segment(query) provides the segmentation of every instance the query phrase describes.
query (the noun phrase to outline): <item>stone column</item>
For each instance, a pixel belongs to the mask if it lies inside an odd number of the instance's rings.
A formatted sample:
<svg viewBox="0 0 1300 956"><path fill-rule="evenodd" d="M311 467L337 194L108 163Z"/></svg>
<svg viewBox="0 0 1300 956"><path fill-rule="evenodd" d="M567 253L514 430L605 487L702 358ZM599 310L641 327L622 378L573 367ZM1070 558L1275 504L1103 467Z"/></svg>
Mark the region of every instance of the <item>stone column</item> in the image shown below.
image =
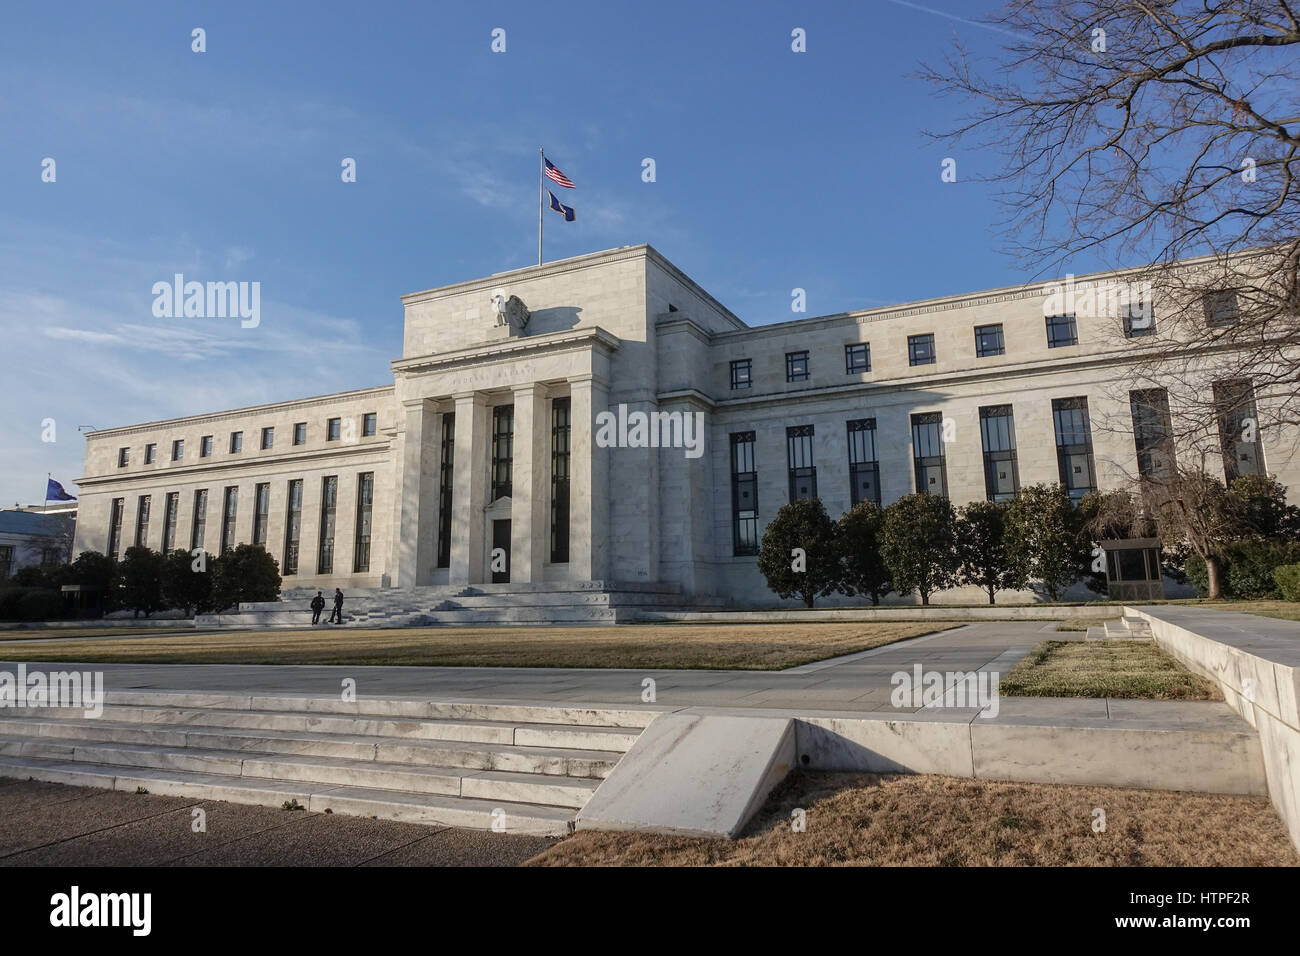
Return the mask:
<svg viewBox="0 0 1300 956"><path fill-rule="evenodd" d="M608 462L609 449L597 447L595 440L595 417L598 412L607 410L607 384L593 375L570 379L572 432L571 438L570 531L570 577L579 580L604 580L608 572L609 512Z"/></svg>
<svg viewBox="0 0 1300 956"><path fill-rule="evenodd" d="M450 564L448 581L453 584L481 583L484 579L484 511L487 487L489 428L486 395L479 392L455 394L454 476Z"/></svg>
<svg viewBox="0 0 1300 956"><path fill-rule="evenodd" d="M514 424L511 527L511 582L530 582L542 580L549 540L546 510L547 492L546 484L550 477L550 420L546 387L534 383L514 388Z"/></svg>
<svg viewBox="0 0 1300 956"><path fill-rule="evenodd" d="M422 399L406 405L401 471L396 483L400 497L399 526L394 530L397 541L395 551L394 584L399 587L410 587L429 583L433 562L437 512L435 481L439 437L436 432L438 416L432 402Z"/></svg>

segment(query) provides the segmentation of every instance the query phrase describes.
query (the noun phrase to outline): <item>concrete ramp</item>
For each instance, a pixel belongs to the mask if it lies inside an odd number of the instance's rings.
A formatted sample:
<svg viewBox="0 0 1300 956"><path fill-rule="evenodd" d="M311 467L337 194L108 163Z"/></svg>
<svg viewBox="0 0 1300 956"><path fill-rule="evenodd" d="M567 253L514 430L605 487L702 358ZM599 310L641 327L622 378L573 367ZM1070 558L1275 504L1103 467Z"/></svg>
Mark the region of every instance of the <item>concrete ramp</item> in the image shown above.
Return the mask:
<svg viewBox="0 0 1300 956"><path fill-rule="evenodd" d="M646 728L608 777L602 781L576 819L577 829L632 830L690 836L734 838L794 765L796 748L795 721L791 718L680 713L660 715Z"/></svg>

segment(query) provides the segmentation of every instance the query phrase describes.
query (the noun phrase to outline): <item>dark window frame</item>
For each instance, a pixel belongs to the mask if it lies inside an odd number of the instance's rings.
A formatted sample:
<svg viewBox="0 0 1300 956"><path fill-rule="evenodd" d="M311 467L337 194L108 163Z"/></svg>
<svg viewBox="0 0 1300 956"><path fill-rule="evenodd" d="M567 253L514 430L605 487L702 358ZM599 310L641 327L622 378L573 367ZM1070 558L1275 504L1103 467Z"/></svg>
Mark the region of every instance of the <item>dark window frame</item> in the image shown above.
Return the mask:
<svg viewBox="0 0 1300 956"><path fill-rule="evenodd" d="M1097 490L1094 446L1092 439L1088 402L1085 395L1052 400L1053 423L1058 459L1058 475L1060 483L1075 504L1085 495ZM1086 484L1074 484L1075 472L1073 466L1081 455L1087 468Z"/></svg>
<svg viewBox="0 0 1300 956"><path fill-rule="evenodd" d="M732 504L733 557L756 556L759 550L758 521L758 485L756 465L756 432L748 431L729 435L730 447ZM753 499L749 507L742 507L742 499L746 493Z"/></svg>
<svg viewBox="0 0 1300 956"><path fill-rule="evenodd" d="M570 503L572 423L570 398L557 398L552 401L551 472L551 497L550 562L556 564L570 562Z"/></svg>
<svg viewBox="0 0 1300 956"><path fill-rule="evenodd" d="M937 351L934 333L920 333L907 336L909 367L914 367L937 364Z"/></svg>
<svg viewBox="0 0 1300 956"><path fill-rule="evenodd" d="M1005 354L1005 340L1003 323L991 323L974 327L976 358L982 358L1000 356Z"/></svg>
<svg viewBox="0 0 1300 956"><path fill-rule="evenodd" d="M730 360L730 389L735 390L752 387L753 383L752 366L752 358Z"/></svg>
<svg viewBox="0 0 1300 956"><path fill-rule="evenodd" d="M938 468L939 486L938 494L945 498L949 497L946 469L946 450L943 431L943 416L941 412L912 413L910 420L912 431L912 443L915 486L918 493L932 494L928 479L930 469Z"/></svg>
<svg viewBox="0 0 1300 956"><path fill-rule="evenodd" d="M1059 315L1045 316L1045 325L1047 348L1055 348L1077 346L1079 342L1076 316L1073 312Z"/></svg>
<svg viewBox="0 0 1300 956"><path fill-rule="evenodd" d="M845 345L845 360L846 374L864 374L871 373L870 342L860 342L858 343L849 343ZM861 362L855 362L855 358L861 356Z"/></svg>
<svg viewBox="0 0 1300 956"><path fill-rule="evenodd" d="M871 418L846 421L850 483L850 500L853 507L864 500L873 501L877 506L881 504L878 449L876 442L876 419ZM867 498L861 493L864 485L875 492Z"/></svg>
<svg viewBox="0 0 1300 956"><path fill-rule="evenodd" d="M810 365L810 354L808 350L797 350L785 353L786 371L786 383L792 383L809 381L811 376Z"/></svg>
<svg viewBox="0 0 1300 956"><path fill-rule="evenodd" d="M1008 502L1014 498L1020 487L1013 407L1010 403L979 407L981 438L987 501ZM1001 490L999 473L1008 468L1012 487L1010 491Z"/></svg>

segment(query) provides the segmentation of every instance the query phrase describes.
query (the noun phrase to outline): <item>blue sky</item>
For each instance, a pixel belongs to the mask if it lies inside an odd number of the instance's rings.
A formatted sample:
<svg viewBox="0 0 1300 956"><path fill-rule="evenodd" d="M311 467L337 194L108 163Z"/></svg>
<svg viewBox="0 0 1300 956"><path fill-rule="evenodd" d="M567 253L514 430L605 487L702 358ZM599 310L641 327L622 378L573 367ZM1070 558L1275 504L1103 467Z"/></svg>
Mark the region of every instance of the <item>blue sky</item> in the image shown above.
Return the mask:
<svg viewBox="0 0 1300 956"><path fill-rule="evenodd" d="M806 289L809 316L1025 281L1037 270L1000 254L992 189L969 178L996 169L995 158L949 150L922 135L951 121L962 107L909 76L922 60L937 61L956 38L990 53L998 36L961 21L985 8L968 0L789 3L253 3L9 3L0 10L0 331L7 350L0 410L0 503L40 501L47 471L73 490L85 453L77 426L109 427L392 382L388 363L401 354L401 294L535 263L538 144L579 187L562 198L578 209L575 224L547 213L547 259L648 241L751 325L788 320L793 287ZM188 279L261 282L261 324L244 330L236 319L155 319L151 287L179 272ZM940 182L940 162L951 153L958 161L958 183ZM340 182L342 158L356 158L357 183ZM791 52L791 30L807 30L807 53ZM206 29L207 52L190 51L194 27ZM657 183L640 179L644 157L657 161ZM506 30L506 53L491 52L491 31ZM40 181L45 157L56 160L57 182ZM56 421L56 442L41 441L46 418Z"/></svg>

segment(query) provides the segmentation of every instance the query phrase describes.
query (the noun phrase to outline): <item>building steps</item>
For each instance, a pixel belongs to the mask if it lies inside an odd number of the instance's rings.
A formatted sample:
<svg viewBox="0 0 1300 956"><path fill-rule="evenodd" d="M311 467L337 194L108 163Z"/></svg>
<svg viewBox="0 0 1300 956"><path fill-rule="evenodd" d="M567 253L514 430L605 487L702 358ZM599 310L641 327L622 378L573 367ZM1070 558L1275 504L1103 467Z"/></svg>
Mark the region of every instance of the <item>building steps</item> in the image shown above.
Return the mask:
<svg viewBox="0 0 1300 956"><path fill-rule="evenodd" d="M1128 616L1115 620L1104 621L1103 628L1106 640L1152 640L1153 638L1149 624L1144 619L1134 616Z"/></svg>
<svg viewBox="0 0 1300 956"><path fill-rule="evenodd" d="M726 605L722 598L695 595L686 601L673 586L625 585L603 586L606 582L562 582L512 585L483 584L359 590L346 594L343 627L473 626L478 625L611 625L641 620L645 611L670 610L688 604L693 608L718 609ZM328 626L329 606L322 614L322 625L311 625L310 602L316 591L309 589L289 589L277 601L240 604L238 612L196 616L195 625L201 627L299 627Z"/></svg>
<svg viewBox="0 0 1300 956"><path fill-rule="evenodd" d="M0 775L273 806L293 800L310 809L436 824L554 835L568 833L574 816L657 713L653 711L478 702L378 699L358 703L329 698L131 692L110 694L99 719L49 707L0 710Z"/></svg>

